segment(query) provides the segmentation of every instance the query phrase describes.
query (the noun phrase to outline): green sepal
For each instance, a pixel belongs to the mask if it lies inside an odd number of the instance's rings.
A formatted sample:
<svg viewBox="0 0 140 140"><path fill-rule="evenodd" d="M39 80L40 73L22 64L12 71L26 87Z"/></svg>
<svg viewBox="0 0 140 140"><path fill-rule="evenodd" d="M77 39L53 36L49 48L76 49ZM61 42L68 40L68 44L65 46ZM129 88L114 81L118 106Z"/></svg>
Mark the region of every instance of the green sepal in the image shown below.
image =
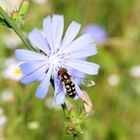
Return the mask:
<svg viewBox="0 0 140 140"><path fill-rule="evenodd" d="M15 10L11 13L12 21L13 19L18 26L24 25L22 24L24 23L23 20L28 10L29 6L29 1L28 0L24 0L21 4L18 10L17 11Z"/></svg>
<svg viewBox="0 0 140 140"><path fill-rule="evenodd" d="M69 111L69 119L67 119L67 121L65 123L65 129L66 133L72 135L73 136L77 136L83 133L83 131L81 127L81 126L83 122L83 119L82 121L83 118L81 118L74 108L71 108Z"/></svg>

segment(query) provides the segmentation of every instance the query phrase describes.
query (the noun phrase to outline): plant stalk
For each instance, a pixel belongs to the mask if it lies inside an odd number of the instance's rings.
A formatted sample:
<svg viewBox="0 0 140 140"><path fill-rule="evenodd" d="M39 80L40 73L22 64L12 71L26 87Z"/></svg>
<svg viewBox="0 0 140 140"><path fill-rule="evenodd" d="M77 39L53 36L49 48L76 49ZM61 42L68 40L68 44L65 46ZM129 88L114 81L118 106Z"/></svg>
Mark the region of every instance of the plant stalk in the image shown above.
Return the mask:
<svg viewBox="0 0 140 140"><path fill-rule="evenodd" d="M16 25L9 15L0 7L0 14L3 18L5 21L7 25L8 23L9 27L11 27L13 29L23 42L28 49L36 51L30 44L26 37L24 35L22 31L21 33L21 31Z"/></svg>
<svg viewBox="0 0 140 140"><path fill-rule="evenodd" d="M16 24L8 14L0 7L0 16L4 19L2 19L4 23L5 21L5 25L8 25L6 26L12 28L19 37L23 42L25 45L29 50L33 50L36 51L31 45L28 40L23 33L16 25ZM70 118L68 109L65 102L63 103L65 104L61 104L61 106L63 110L64 114L67 120L68 119ZM54 89L54 81L52 78L50 81ZM73 136L74 140L78 139L77 138L77 135Z"/></svg>

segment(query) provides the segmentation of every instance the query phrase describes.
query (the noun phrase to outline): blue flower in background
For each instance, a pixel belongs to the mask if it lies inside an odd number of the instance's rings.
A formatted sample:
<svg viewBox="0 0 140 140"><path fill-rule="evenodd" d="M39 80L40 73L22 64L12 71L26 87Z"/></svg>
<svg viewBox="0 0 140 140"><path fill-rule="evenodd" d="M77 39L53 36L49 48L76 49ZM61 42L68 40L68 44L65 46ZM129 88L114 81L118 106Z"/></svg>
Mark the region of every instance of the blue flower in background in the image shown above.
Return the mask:
<svg viewBox="0 0 140 140"><path fill-rule="evenodd" d="M89 25L85 27L84 32L84 33L88 33L92 36L95 41L96 44L101 44L106 42L108 38L108 35L104 28L101 27L101 26L94 24L93 25Z"/></svg>
<svg viewBox="0 0 140 140"><path fill-rule="evenodd" d="M66 92L65 89L58 76L58 72L61 67L67 69L69 74L71 75L75 84L76 90L76 98L81 97L82 93L78 85L78 77L85 74L96 75L98 72L99 66L96 64L89 62L88 62L84 59L82 59L97 53L95 44L93 44L93 38L89 34L85 34L75 39L80 29L80 25L74 21L70 24L63 38L64 39L62 39L64 27L64 20L63 16L55 15L51 16L53 17L48 17L44 19L43 24L43 30L41 31L35 29L31 32L28 35L29 41L31 42L32 46L38 49L39 51L37 52L21 49L16 50L16 59L22 61L24 61L24 63L20 65L22 72L25 76L22 78L21 82L25 84L28 84L33 82L36 80L42 81L38 87L36 92L36 96L39 98L44 98L47 94L50 82L50 79L53 78L54 80L54 85L55 89L54 94L54 99L56 104L63 104L64 102Z"/></svg>

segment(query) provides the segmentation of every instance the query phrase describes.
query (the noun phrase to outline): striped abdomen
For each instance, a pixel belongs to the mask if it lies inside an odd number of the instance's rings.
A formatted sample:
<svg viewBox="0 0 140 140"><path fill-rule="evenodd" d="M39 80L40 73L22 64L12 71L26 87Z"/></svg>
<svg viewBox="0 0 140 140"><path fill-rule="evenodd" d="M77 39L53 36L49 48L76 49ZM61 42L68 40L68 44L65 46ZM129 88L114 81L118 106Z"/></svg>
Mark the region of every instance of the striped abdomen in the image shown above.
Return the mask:
<svg viewBox="0 0 140 140"><path fill-rule="evenodd" d="M67 82L65 82L66 91L69 96L73 98L75 97L76 93L75 84L71 81L68 82L68 79Z"/></svg>

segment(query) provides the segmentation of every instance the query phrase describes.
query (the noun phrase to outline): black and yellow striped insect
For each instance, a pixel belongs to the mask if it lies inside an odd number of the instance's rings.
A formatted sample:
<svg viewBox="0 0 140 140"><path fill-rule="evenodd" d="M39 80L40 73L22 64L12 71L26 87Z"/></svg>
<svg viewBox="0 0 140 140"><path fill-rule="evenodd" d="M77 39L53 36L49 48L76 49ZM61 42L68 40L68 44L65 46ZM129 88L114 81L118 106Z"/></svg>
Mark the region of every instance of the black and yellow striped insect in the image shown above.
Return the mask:
<svg viewBox="0 0 140 140"><path fill-rule="evenodd" d="M59 75L60 80L62 83L62 85L63 83L66 89L66 91L69 96L69 97L74 98L76 95L76 90L74 82L71 80L71 76L69 75L67 69L63 68L60 68L58 72L58 77Z"/></svg>
<svg viewBox="0 0 140 140"><path fill-rule="evenodd" d="M66 89L66 93L70 96L68 97L74 98L76 95L76 88L74 83L72 79L72 76L68 74L68 73L67 69L63 68L60 68L58 72L58 75L60 80L65 87ZM76 78L80 80L80 84L81 86L90 87L94 85L95 85L94 81L85 79L83 78L78 78L78 77Z"/></svg>

